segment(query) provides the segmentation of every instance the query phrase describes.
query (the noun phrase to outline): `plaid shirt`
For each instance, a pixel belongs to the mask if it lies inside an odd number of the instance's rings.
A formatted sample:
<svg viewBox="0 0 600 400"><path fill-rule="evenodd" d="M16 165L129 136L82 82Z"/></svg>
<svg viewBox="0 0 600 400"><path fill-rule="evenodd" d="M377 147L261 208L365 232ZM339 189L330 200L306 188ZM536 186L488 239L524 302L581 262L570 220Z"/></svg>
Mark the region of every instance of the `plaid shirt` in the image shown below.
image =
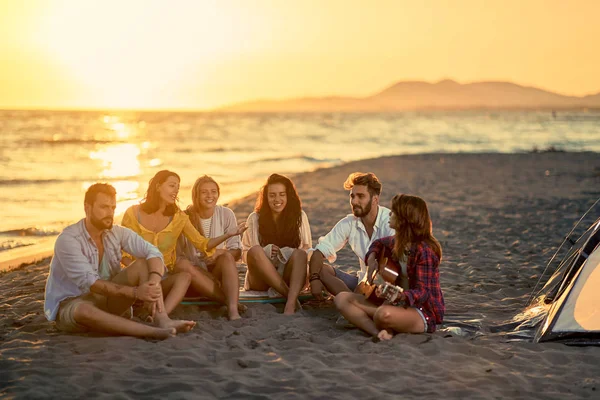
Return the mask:
<svg viewBox="0 0 600 400"><path fill-rule="evenodd" d="M407 262L407 271L409 283L409 290L404 291L407 305L420 309L423 313L428 323L428 332L433 332L436 328L436 324L442 323L445 310L445 306L443 296L439 282L439 267L440 260L431 247L425 242L420 242L412 245ZM365 257L366 261L371 253L375 253L377 259L381 259L382 251L389 261L401 271L399 260L393 254L395 238L391 236L374 241Z"/></svg>

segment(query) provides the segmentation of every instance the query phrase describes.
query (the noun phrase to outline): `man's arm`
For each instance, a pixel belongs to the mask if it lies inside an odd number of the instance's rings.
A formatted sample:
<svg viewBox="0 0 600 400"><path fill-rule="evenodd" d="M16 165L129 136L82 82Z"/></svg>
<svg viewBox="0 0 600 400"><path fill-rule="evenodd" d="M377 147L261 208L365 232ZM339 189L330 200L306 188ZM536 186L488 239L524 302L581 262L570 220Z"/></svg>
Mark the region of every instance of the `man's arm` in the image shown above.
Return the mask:
<svg viewBox="0 0 600 400"><path fill-rule="evenodd" d="M108 297L122 297L126 298L137 299L137 287L121 285L107 280L98 279L90 288L91 292L102 295Z"/></svg>
<svg viewBox="0 0 600 400"><path fill-rule="evenodd" d="M58 260L60 265L68 279L72 281L83 293L89 292L91 287L100 277L97 270L83 253L81 249L82 245L78 240L73 237L63 233L58 238L55 244L54 255Z"/></svg>
<svg viewBox="0 0 600 400"><path fill-rule="evenodd" d="M158 301L162 295L161 285L158 283L153 283L150 281L144 283L138 286L129 286L117 284L106 280L98 279L90 288L91 292L108 297L122 297L137 300L137 299L145 301L154 302Z"/></svg>
<svg viewBox="0 0 600 400"><path fill-rule="evenodd" d="M149 272L148 281L151 283L156 284L160 284L161 281L164 274L165 267L162 258L151 258L147 260L148 268L148 274Z"/></svg>
<svg viewBox="0 0 600 400"><path fill-rule="evenodd" d="M315 248L317 250L332 264L336 259L336 253L345 246L348 241L353 221L346 217L338 222L331 231L324 236L319 238L319 242Z"/></svg>
<svg viewBox="0 0 600 400"><path fill-rule="evenodd" d="M320 250L314 250L311 257L309 265L309 275L315 274L319 274L323 265L325 258L323 254Z"/></svg>

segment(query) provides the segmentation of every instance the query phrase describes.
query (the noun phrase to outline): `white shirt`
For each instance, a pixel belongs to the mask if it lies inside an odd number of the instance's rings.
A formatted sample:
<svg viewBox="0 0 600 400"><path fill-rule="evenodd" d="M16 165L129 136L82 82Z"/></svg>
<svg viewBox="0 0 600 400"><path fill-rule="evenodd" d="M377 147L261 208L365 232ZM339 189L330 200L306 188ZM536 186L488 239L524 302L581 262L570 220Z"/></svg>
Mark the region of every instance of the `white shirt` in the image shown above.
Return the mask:
<svg viewBox="0 0 600 400"><path fill-rule="evenodd" d="M237 229L237 220L234 212L230 209L220 205L216 205L213 215L210 219L210 228L207 232L203 226L201 234L207 233L206 238L214 238L230 232L235 232ZM180 235L178 239L177 248L177 259L184 258L189 260L193 265L206 267L204 262L205 254L199 253L195 247L184 235ZM239 235L235 235L220 244L215 248L231 250L241 249L241 240ZM195 225L196 229L201 228Z"/></svg>
<svg viewBox="0 0 600 400"><path fill-rule="evenodd" d="M350 214L338 222L328 234L320 238L315 250L319 250L327 259L332 264L337 258L336 254L347 242L353 251L359 259L360 269L357 274L360 281L366 273L367 267L364 258L372 242L381 238L395 235L395 230L389 227L389 221L390 209L379 205L378 213L375 222L371 239L368 235L365 226L360 218Z"/></svg>
<svg viewBox="0 0 600 400"><path fill-rule="evenodd" d="M60 302L71 297L76 297L90 292L90 288L97 280L101 279L99 268L99 253L96 245L85 226L85 218L78 222L65 228L56 240L54 248L54 255L51 262L45 289L45 301L44 308L46 318L51 321L55 320ZM158 249L131 230L121 226L115 225L110 229L102 232L102 239L104 246L104 254L103 259L108 265L111 278L121 271L121 259L123 250L137 258L159 258L164 261L162 254Z"/></svg>

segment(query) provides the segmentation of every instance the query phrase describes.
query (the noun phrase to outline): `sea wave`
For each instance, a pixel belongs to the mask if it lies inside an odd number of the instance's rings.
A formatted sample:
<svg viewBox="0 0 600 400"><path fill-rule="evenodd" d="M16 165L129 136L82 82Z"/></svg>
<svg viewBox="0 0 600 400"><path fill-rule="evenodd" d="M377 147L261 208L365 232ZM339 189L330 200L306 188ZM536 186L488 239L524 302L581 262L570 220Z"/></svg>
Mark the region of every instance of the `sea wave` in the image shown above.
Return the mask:
<svg viewBox="0 0 600 400"><path fill-rule="evenodd" d="M0 235L7 236L35 237L56 236L61 232L52 229L40 228L30 227L32 228L24 228L4 231L0 231Z"/></svg>
<svg viewBox="0 0 600 400"><path fill-rule="evenodd" d="M9 241L0 242L0 252L14 249L22 247L31 246L35 244L36 243L28 242L24 242L11 240L7 240Z"/></svg>
<svg viewBox="0 0 600 400"><path fill-rule="evenodd" d="M306 161L312 163L338 163L343 161L337 158L318 158L305 155L301 155L291 156L271 157L258 159L256 162L275 162L295 160L299 160Z"/></svg>
<svg viewBox="0 0 600 400"><path fill-rule="evenodd" d="M0 179L0 186L10 186L31 185L33 184L38 185L69 182L74 180L54 179L4 179L6 180ZM79 179L75 181L80 181Z"/></svg>
<svg viewBox="0 0 600 400"><path fill-rule="evenodd" d="M263 150L257 147L255 148L247 146L242 146L238 147L223 147L203 148L202 151L206 153L219 153L236 152L251 153L257 151ZM180 153L188 153L197 152L198 150L194 148L186 147L184 148L178 148L174 149L175 152Z"/></svg>
<svg viewBox="0 0 600 400"><path fill-rule="evenodd" d="M20 143L29 147L33 147L47 145L53 146L72 145L90 145L107 144L124 143L128 142L121 140L99 139L92 139L71 138L67 138L63 139L45 139L32 141L28 140Z"/></svg>

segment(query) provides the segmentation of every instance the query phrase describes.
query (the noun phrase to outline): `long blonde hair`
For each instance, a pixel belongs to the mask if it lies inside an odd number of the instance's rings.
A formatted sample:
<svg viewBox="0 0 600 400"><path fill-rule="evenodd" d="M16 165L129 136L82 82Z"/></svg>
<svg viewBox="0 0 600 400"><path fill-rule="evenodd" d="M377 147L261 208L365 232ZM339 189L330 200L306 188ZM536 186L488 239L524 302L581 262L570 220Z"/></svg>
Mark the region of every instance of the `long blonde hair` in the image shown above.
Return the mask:
<svg viewBox="0 0 600 400"><path fill-rule="evenodd" d="M218 193L220 197L220 187L218 183L211 177L207 175L203 175L196 180L192 188L192 205L187 206L186 212L190 217L190 219L193 225L198 228L200 225L199 207L200 187L205 183L213 183L216 185Z"/></svg>
<svg viewBox="0 0 600 400"><path fill-rule="evenodd" d="M440 244L436 238L432 235L432 224L426 202L419 197L410 195L398 194L393 197L392 202L391 209L396 218L397 224L395 228L395 236L394 255L400 260L405 259L405 251L412 245L424 241L431 247L441 261L442 257L442 249Z"/></svg>

